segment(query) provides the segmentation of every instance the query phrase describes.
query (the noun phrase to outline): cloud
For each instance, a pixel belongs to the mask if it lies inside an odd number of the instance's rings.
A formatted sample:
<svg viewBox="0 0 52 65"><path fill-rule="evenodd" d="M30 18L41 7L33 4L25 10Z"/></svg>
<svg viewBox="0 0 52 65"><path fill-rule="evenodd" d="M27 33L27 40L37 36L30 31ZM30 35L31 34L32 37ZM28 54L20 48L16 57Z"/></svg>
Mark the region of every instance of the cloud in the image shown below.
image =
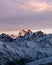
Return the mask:
<svg viewBox="0 0 52 65"><path fill-rule="evenodd" d="M49 0L44 0L44 1L42 0L42 1L39 0L39 1L38 0L26 0L26 1L22 1L23 2L19 1L19 3L16 5L19 10L21 10L23 13L26 12L29 13L29 12L44 12L44 11L52 11L52 4L48 3L49 2ZM18 1L17 1L18 2ZM20 2L21 2L21 3Z"/></svg>
<svg viewBox="0 0 52 65"><path fill-rule="evenodd" d="M8 17L13 16L22 14L26 14L25 15L30 13L43 12L48 11L52 11L52 4L48 3L50 1L48 0L43 0L45 1L41 0L23 0L25 1L21 0L0 0L0 17L4 17L7 16L5 17L10 16ZM52 2L52 1L51 0L51 2Z"/></svg>
<svg viewBox="0 0 52 65"><path fill-rule="evenodd" d="M17 25L20 29L25 27L30 28L35 28L33 27L38 28L52 28L52 0L0 0L0 27L1 25L0 29L0 31L2 27L2 30L7 29L5 30L10 30L11 29L12 31L12 27L14 30L18 28L16 27ZM19 25L21 26L18 26Z"/></svg>
<svg viewBox="0 0 52 65"><path fill-rule="evenodd" d="M52 5L49 5L49 4L45 2L40 2L32 1L28 3L29 7L32 7L34 11L41 12L46 11L47 10L52 11Z"/></svg>

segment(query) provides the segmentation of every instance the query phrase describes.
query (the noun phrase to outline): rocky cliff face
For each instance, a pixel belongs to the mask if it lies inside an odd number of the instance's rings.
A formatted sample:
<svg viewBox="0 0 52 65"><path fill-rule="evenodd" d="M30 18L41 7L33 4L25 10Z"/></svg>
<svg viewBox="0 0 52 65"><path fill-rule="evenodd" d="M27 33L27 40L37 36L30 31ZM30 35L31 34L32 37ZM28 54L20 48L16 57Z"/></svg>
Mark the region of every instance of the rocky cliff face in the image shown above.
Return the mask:
<svg viewBox="0 0 52 65"><path fill-rule="evenodd" d="M17 39L14 39L9 36L4 34L0 35L0 65L52 65L52 34L49 34L47 35L40 31L33 33L29 30L30 31L26 31L24 35L21 35L16 38Z"/></svg>

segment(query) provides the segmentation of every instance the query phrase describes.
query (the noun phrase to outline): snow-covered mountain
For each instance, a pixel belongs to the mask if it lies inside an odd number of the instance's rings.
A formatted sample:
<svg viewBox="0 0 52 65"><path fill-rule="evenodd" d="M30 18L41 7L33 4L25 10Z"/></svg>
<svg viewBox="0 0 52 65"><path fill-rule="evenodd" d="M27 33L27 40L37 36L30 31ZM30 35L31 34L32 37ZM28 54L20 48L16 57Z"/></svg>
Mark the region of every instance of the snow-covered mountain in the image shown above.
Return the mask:
<svg viewBox="0 0 52 65"><path fill-rule="evenodd" d="M52 65L52 34L44 34L43 32L39 31L34 33L31 31L30 30L26 31L22 30L21 32L20 30L19 36L16 38L15 39L5 34L1 34L0 37L0 65Z"/></svg>

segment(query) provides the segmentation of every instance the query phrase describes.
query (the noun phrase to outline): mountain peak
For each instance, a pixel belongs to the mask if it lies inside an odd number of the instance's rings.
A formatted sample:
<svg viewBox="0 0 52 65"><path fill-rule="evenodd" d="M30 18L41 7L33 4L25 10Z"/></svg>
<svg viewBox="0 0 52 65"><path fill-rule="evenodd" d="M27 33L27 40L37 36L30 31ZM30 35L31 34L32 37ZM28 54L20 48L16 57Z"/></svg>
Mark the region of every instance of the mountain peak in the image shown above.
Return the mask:
<svg viewBox="0 0 52 65"><path fill-rule="evenodd" d="M22 30L19 32L19 36L23 36L28 33L32 33L32 31L30 29L26 30L28 31Z"/></svg>

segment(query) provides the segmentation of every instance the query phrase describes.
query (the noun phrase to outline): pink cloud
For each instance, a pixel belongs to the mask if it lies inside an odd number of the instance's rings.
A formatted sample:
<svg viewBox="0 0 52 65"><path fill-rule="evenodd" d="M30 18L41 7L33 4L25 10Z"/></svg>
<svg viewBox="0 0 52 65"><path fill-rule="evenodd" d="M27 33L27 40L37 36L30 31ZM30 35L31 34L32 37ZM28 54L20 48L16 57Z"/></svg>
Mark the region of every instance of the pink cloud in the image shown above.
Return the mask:
<svg viewBox="0 0 52 65"><path fill-rule="evenodd" d="M21 14L25 14L35 12L41 12L48 11L52 11L52 3L51 5L46 2L48 1L43 0L45 1L42 1L38 0L40 1L36 0L28 0L24 1L18 0L2 0L0 1L1 5L1 8L4 10L0 12L0 17L4 17L7 16L5 17L9 16L8 17L12 16L10 17L15 16Z"/></svg>
<svg viewBox="0 0 52 65"><path fill-rule="evenodd" d="M34 1L36 0L32 1L34 0L30 0L24 3L26 4L23 5L19 5L19 6L23 11L27 11L28 13L28 11L35 12L35 11L39 12L43 12L47 10L48 11L52 11L52 5L48 4L46 1L42 2Z"/></svg>

